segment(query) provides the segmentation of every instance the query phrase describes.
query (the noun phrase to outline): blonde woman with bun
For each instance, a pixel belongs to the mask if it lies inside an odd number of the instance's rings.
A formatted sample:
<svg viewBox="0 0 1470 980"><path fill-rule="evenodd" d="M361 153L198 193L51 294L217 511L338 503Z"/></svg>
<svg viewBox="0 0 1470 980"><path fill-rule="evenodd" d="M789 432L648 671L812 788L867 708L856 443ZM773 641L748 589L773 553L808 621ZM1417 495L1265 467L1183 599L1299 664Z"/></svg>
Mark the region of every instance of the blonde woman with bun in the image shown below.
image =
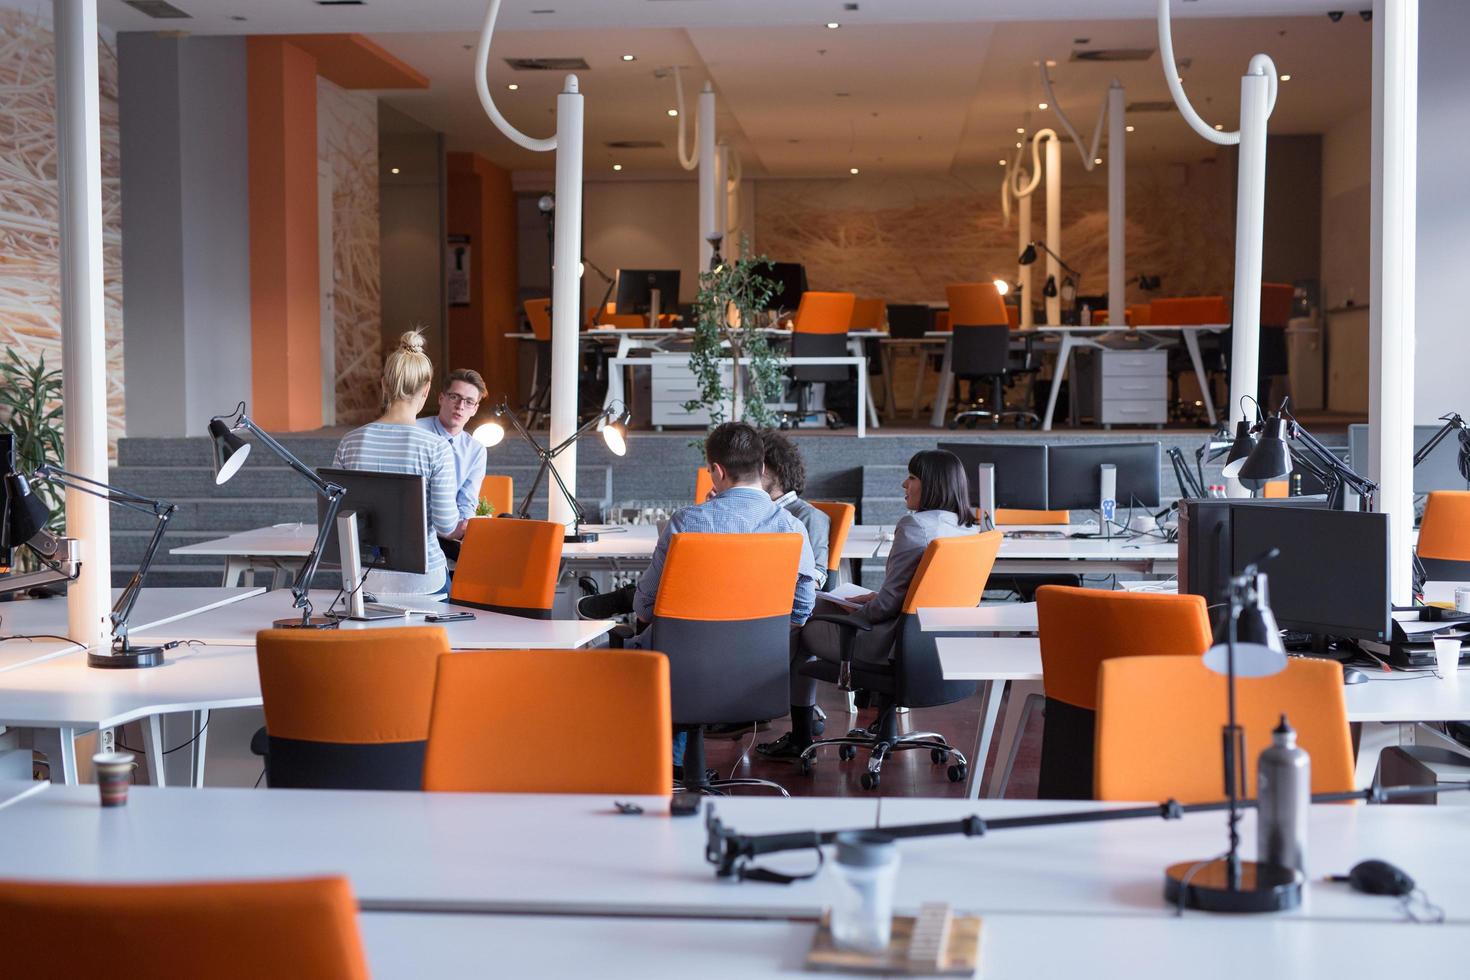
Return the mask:
<svg viewBox="0 0 1470 980"><path fill-rule="evenodd" d="M385 409L380 418L346 434L337 448L333 464L341 468L416 475L425 477L427 525L425 529L427 550L425 574L373 571L367 578L372 592L431 595L448 592L447 564L437 536L459 539L463 534L466 523L460 520L456 502L456 466L448 444L415 423L426 401L433 378L433 366L424 351L423 335L416 329L402 334L396 348L386 357L381 382Z"/></svg>

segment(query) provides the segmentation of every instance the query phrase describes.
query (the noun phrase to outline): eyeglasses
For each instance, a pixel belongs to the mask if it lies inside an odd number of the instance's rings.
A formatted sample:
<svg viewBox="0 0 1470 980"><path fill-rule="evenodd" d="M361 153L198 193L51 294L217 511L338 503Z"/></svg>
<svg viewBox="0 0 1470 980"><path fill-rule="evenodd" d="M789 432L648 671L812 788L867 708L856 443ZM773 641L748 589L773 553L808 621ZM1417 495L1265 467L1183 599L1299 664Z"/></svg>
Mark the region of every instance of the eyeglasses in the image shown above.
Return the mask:
<svg viewBox="0 0 1470 980"><path fill-rule="evenodd" d="M455 404L472 410L476 408L480 403L478 398L469 398L453 392L443 392L440 397L446 398Z"/></svg>

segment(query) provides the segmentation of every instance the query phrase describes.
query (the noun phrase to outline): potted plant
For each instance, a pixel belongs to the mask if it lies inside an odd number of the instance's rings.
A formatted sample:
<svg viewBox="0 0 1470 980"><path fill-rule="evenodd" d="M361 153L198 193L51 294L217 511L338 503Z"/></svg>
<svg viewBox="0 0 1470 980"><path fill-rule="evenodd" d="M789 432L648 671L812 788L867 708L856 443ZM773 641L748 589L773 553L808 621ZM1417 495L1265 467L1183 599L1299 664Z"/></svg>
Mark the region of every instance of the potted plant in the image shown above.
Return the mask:
<svg viewBox="0 0 1470 980"><path fill-rule="evenodd" d="M9 431L14 437L14 467L28 475L44 462L58 463L63 457L62 432L62 377L59 369L47 369L43 355L32 365L21 359L14 350L8 350L6 359L0 362L0 427ZM53 515L49 527L58 533L64 524L64 495L59 487L45 480L32 485L32 489L49 507ZM34 557L24 549L16 549L13 559L17 570L26 571L35 568Z"/></svg>
<svg viewBox="0 0 1470 980"><path fill-rule="evenodd" d="M768 403L778 399L782 390L782 357L773 350L762 327L766 309L779 284L759 272L770 265L765 255L716 261L712 270L700 274L700 287L695 299L696 324L689 364L700 386L700 397L685 403L686 411L708 410L711 428L729 419L745 421L759 428L776 425L777 420ZM739 371L741 357L750 361ZM729 363L732 369L726 375L725 364Z"/></svg>

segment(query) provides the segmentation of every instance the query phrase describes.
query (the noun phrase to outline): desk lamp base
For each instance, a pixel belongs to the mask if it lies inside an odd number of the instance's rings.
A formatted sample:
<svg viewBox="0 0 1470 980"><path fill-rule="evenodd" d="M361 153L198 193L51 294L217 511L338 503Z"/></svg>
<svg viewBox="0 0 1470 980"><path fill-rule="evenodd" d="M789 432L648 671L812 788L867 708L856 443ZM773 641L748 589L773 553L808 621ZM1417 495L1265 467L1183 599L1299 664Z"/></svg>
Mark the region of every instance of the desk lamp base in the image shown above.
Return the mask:
<svg viewBox="0 0 1470 980"><path fill-rule="evenodd" d="M1275 912L1297 908L1301 902L1303 876L1295 870L1270 864L1244 861L1240 866L1240 881L1238 887L1230 888L1227 882L1227 862L1221 859L1204 862L1184 862L1167 867L1164 892L1167 903L1204 911L1240 913Z"/></svg>
<svg viewBox="0 0 1470 980"><path fill-rule="evenodd" d="M323 616L311 616L304 619L299 616L289 618L276 620L272 622L272 627L278 629L333 629L338 627L339 619Z"/></svg>
<svg viewBox="0 0 1470 980"><path fill-rule="evenodd" d="M107 651L89 651L88 656L88 664L90 668L107 669L125 669L146 668L160 666L165 663L164 647L141 647L125 646Z"/></svg>
<svg viewBox="0 0 1470 980"><path fill-rule="evenodd" d="M596 542L600 536L595 532L578 531L574 533L569 533L564 536L564 543L570 544L579 543L589 543Z"/></svg>

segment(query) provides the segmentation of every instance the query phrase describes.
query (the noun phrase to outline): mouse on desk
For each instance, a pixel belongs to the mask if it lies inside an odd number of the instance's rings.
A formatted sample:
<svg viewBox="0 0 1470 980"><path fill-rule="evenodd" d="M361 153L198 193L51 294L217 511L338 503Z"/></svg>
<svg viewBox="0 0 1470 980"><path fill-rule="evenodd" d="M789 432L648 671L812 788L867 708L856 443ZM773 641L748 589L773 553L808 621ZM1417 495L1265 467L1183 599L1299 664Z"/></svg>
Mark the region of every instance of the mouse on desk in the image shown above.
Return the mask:
<svg viewBox="0 0 1470 980"><path fill-rule="evenodd" d="M1414 891L1415 883L1413 878L1396 866L1385 861L1373 859L1360 862L1351 869L1346 880L1352 889L1366 894L1398 896L1408 895Z"/></svg>
<svg viewBox="0 0 1470 980"><path fill-rule="evenodd" d="M1364 672L1345 665L1343 667L1343 681L1344 685L1351 685L1365 683L1370 680L1369 676Z"/></svg>

